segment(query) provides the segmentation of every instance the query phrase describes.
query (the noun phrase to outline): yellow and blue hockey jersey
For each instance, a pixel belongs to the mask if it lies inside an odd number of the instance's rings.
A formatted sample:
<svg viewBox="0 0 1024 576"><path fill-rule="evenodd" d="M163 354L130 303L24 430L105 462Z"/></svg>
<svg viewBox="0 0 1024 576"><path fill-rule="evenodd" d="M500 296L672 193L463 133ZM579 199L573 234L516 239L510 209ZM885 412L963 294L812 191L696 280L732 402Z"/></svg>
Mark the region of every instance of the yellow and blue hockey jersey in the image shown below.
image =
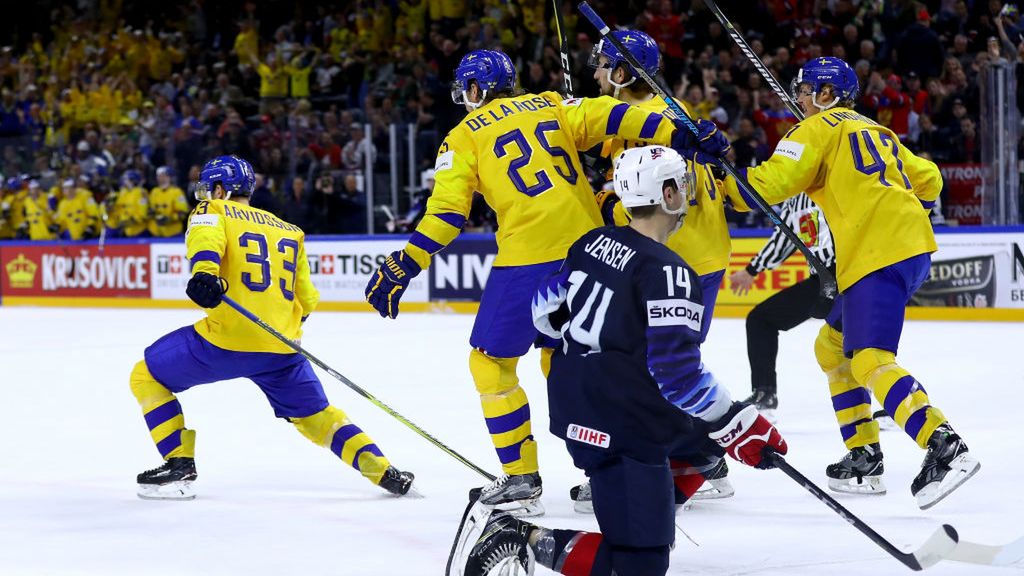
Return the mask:
<svg viewBox="0 0 1024 576"><path fill-rule="evenodd" d="M99 210L92 194L88 189L77 188L59 200L55 221L60 225L62 231L67 232L70 240L82 240L87 233L94 233L98 230Z"/></svg>
<svg viewBox="0 0 1024 576"><path fill-rule="evenodd" d="M148 223L149 232L155 237L169 237L179 235L184 231L183 217L188 213L188 204L183 191L178 186L169 186L165 188L157 186L152 189L149 194L149 201L150 219Z"/></svg>
<svg viewBox="0 0 1024 576"><path fill-rule="evenodd" d="M481 193L498 218L496 266L519 266L555 261L564 258L570 245L587 231L601 225L601 217L578 157L578 151L590 148L615 135L648 143L669 144L674 128L670 120L657 113L645 111L609 97L565 100L553 92L494 99L472 112L449 133L440 148L435 165L435 186L425 214L405 249L425 269L432 256L457 237L471 208L474 191Z"/></svg>
<svg viewBox="0 0 1024 576"><path fill-rule="evenodd" d="M117 194L114 200L108 216L108 225L114 228L121 228L125 237L136 237L147 230L149 209L148 204L148 194L144 188L138 187L131 188L122 188Z"/></svg>
<svg viewBox="0 0 1024 576"><path fill-rule="evenodd" d="M298 340L301 336L301 321L317 307L319 295L310 278L310 270L304 246L304 233L300 228L281 220L268 212L232 201L211 200L201 202L191 214L186 235L186 249L193 273L203 272L219 276L227 282L227 295L265 321L289 339ZM232 351L290 353L295 352L229 306L223 304L207 311L207 317L197 322L194 326L199 335L216 346Z"/></svg>
<svg viewBox="0 0 1024 576"><path fill-rule="evenodd" d="M56 233L52 230L54 222L53 212L50 208L48 199L45 195L38 194L34 195L28 195L23 202L24 222L27 226L27 235L30 240L52 240L57 238Z"/></svg>
<svg viewBox="0 0 1024 576"><path fill-rule="evenodd" d="M736 191L727 194L724 187L720 188L709 166L686 161L696 171L696 193L682 226L668 238L666 245L683 259L698 275L702 276L723 270L727 267L731 250L731 239L724 211L724 197L728 196L734 208L739 211L748 211L749 207ZM646 143L615 138L605 142L601 155L613 161L625 149L642 146ZM637 105L641 109L662 114L668 105L659 98L652 98ZM615 224L620 225L628 224L629 216L620 202L614 209ZM683 103L679 103L692 119L694 113Z"/></svg>
<svg viewBox="0 0 1024 576"><path fill-rule="evenodd" d="M928 213L942 189L941 173L934 163L914 155L902 146L893 131L849 109L833 108L806 118L791 129L779 143L769 161L747 170L747 179L769 204L775 204L804 191L822 210L833 234L836 253L838 286L843 291L871 272L919 254L934 252L937 248ZM735 193L737 183L729 177L725 185Z"/></svg>

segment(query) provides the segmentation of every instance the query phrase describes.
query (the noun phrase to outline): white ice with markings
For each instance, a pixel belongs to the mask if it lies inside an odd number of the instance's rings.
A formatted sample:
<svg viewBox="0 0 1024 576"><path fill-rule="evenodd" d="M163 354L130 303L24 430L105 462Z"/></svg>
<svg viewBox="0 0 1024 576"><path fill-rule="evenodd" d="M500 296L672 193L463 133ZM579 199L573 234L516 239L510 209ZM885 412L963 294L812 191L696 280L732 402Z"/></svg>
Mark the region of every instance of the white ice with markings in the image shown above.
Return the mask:
<svg viewBox="0 0 1024 576"><path fill-rule="evenodd" d="M180 395L188 426L197 430L198 498L185 502L148 502L135 497L135 475L160 463L128 383L130 369L154 339L201 316L199 311L0 308L0 575L297 575L441 575L468 490L484 480L324 373L327 396L371 436L396 466L415 472L424 499L396 499L371 485L325 450L308 442L288 423L276 419L257 387L241 380L197 387ZM900 431L882 432L889 494L881 497L838 496L839 500L903 550L917 548L942 522L954 525L964 540L1002 545L1024 535L1021 409L1024 404L1024 372L1019 368L1024 329L1019 324L908 322L899 361L918 378L983 463L979 474L928 513L918 510L908 488L924 454ZM319 313L308 322L302 345L481 467L499 473L467 367L471 315L404 314L395 322L370 314ZM732 462L735 498L699 504L676 519L700 546L678 537L670 574L748 575L901 574L909 572L780 472L752 470ZM783 334L779 362L779 427L790 445L790 462L824 487L824 466L844 454L825 383L811 351L817 325L810 323ZM561 442L547 432L546 392L535 351L520 363L521 382L531 399L534 430L539 442L547 515L537 520L546 526L596 529L594 518L574 513L567 492L580 479ZM715 320L704 351L706 363L738 399L750 392L744 326L741 320ZM936 575L1020 574L1024 566L994 568L946 562L926 571Z"/></svg>

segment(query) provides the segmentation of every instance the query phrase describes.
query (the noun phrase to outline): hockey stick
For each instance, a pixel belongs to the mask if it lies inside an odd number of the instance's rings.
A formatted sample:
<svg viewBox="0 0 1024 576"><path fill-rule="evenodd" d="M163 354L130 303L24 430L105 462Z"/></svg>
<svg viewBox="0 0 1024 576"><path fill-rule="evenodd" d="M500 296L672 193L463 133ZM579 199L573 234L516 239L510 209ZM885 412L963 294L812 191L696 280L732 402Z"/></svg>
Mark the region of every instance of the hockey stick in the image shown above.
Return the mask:
<svg viewBox="0 0 1024 576"><path fill-rule="evenodd" d="M101 204L100 209L101 220L100 225L101 227L98 242L98 252L101 256L104 251L107 232L108 215L105 206Z"/></svg>
<svg viewBox="0 0 1024 576"><path fill-rule="evenodd" d="M953 554L959 540L956 530L948 524L944 524L921 546L914 552L902 552L873 529L794 468L779 453L767 452L764 457L771 458L774 465L818 499L829 507L845 520L856 528L889 554L912 570L919 571L931 566Z"/></svg>
<svg viewBox="0 0 1024 576"><path fill-rule="evenodd" d="M564 29L564 23L561 11L561 0L552 0L554 8L556 28L556 32L558 36L560 57L561 63L563 70L563 75L565 94L566 98L573 98L573 90L568 48L567 39Z"/></svg>
<svg viewBox="0 0 1024 576"><path fill-rule="evenodd" d="M286 337L268 324L225 294L222 298L224 302L254 323L258 325L277 339L297 352L366 399L457 460L489 480L492 481L496 478L453 450L379 400L374 396L314 356L299 345Z"/></svg>
<svg viewBox="0 0 1024 576"><path fill-rule="evenodd" d="M772 222L795 246L804 256L809 265L814 268L820 279L821 293L819 300L815 305L815 317L824 317L830 308L838 292L835 276L821 260L816 257L794 231L787 226L761 196L733 166L723 159L719 164L728 175L733 177L739 187ZM645 71L636 58L619 40L610 34L610 29L585 0L578 5L581 13L597 28L602 39L611 42L631 66L634 72L649 85L654 92L667 104L669 111L695 135L699 135L699 130L680 105Z"/></svg>
<svg viewBox="0 0 1024 576"><path fill-rule="evenodd" d="M804 114L788 92L784 89L768 68L754 52L742 35L733 25L718 6L715 0L704 0L705 4L718 20L729 35L775 93L798 120L804 120Z"/></svg>

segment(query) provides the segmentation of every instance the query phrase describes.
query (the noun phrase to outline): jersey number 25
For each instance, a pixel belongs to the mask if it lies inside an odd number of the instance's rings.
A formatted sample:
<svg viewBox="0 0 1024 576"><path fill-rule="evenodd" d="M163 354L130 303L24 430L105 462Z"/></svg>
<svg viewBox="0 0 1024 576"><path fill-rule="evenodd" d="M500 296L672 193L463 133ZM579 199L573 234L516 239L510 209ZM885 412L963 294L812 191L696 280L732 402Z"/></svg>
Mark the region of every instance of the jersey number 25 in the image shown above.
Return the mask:
<svg viewBox="0 0 1024 576"><path fill-rule="evenodd" d="M516 189L527 196L534 197L553 187L550 176L542 169L534 173L535 184L528 186L519 172L530 163L533 153L533 149L523 132L517 128L498 137L495 142L493 150L496 158L502 158L508 154L507 147L514 142L519 149L521 155L511 161L507 173ZM573 164L570 156L564 148L550 144L546 135L547 132L560 132L560 127L556 119L538 123L534 132L534 136L541 146L552 158L558 157L564 161L567 170L563 171L559 166L554 167L556 172L571 185L575 185L578 177L578 173Z"/></svg>

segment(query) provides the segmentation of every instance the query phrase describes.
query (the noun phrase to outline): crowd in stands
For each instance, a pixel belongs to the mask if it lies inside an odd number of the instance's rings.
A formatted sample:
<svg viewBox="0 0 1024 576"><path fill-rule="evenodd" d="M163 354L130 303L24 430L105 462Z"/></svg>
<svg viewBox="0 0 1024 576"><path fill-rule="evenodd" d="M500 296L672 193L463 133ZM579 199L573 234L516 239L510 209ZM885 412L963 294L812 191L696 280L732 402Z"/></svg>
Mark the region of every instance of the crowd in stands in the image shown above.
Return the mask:
<svg viewBox="0 0 1024 576"><path fill-rule="evenodd" d="M191 184L206 158L233 153L250 160L260 175L252 204L271 210L313 234L366 232L366 165L376 174L388 174L391 162L412 162L415 174L431 166L440 139L465 113L450 101L448 85L462 54L477 48L500 48L514 58L524 91L561 91L563 82L550 0L353 0L285 3L170 1L153 5L111 0L43 1L50 18L8 30L14 42L0 49L0 169L0 238L94 238L104 226L110 235L178 235L192 199ZM860 112L893 129L907 146L940 162L979 162L979 74L995 63L1021 70L1024 53L1019 12L1014 5L978 0L723 0L719 4L786 88L806 60L829 54L847 59L861 78ZM765 160L795 120L700 0L596 0L591 3L614 26L640 28L655 38L662 50L664 81L703 118L714 121L731 136L736 164L749 165ZM561 2L578 96L596 96L597 86L587 60L597 35L569 2ZM391 158L386 152L389 125L415 126L416 158ZM496 225L485 204L477 202L470 220L471 229L493 230ZM764 224L753 214L732 219L740 226ZM1024 88L1015 95L1020 106Z"/></svg>

